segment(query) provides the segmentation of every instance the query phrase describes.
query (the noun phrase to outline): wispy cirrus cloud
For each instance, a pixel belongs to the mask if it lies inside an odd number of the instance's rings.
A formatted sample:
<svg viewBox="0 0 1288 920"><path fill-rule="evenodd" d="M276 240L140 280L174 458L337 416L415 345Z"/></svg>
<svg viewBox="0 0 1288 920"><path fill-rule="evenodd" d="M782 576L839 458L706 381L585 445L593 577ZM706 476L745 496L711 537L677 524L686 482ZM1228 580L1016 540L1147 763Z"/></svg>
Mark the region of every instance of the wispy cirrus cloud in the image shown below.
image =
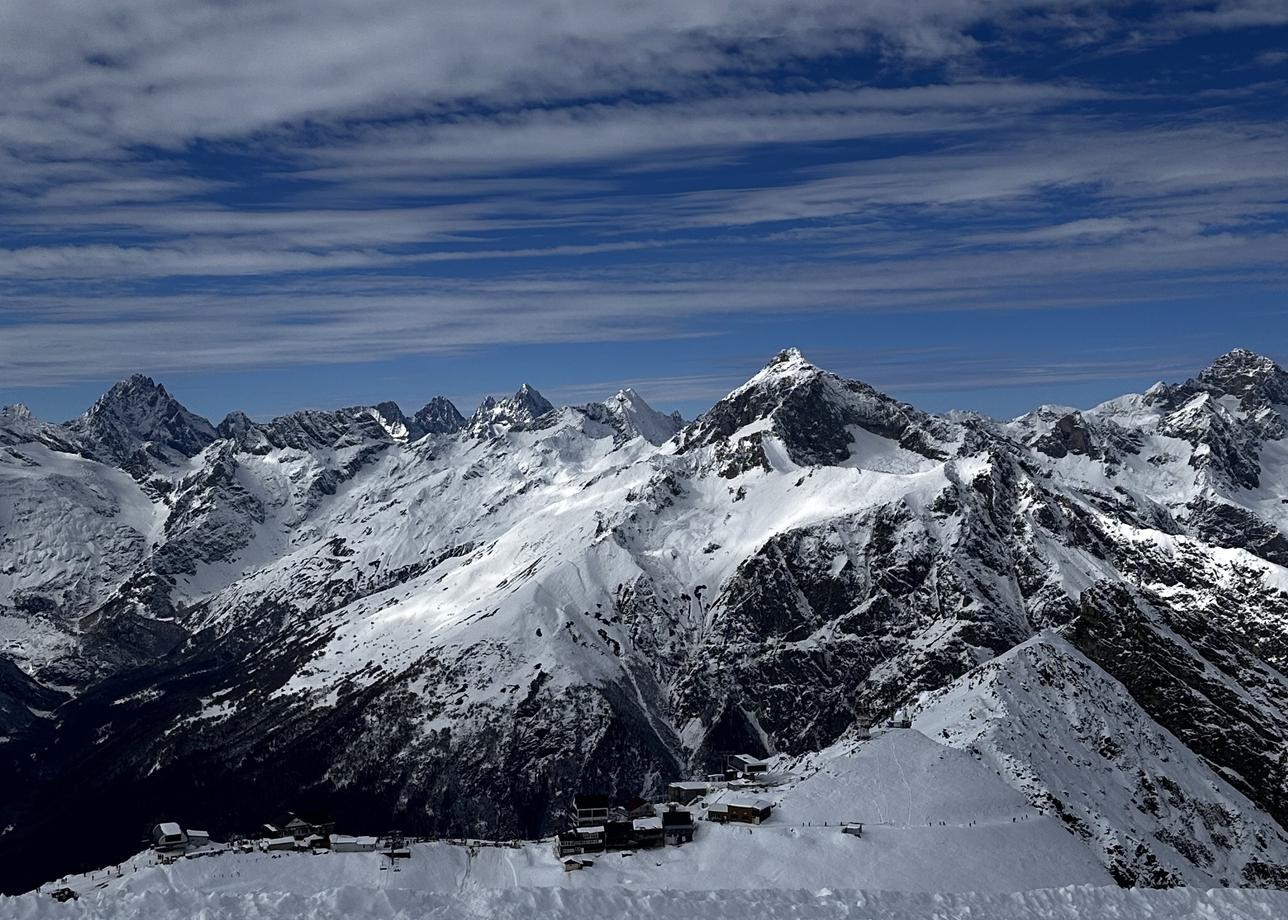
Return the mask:
<svg viewBox="0 0 1288 920"><path fill-rule="evenodd" d="M672 0L649 4L484 0L468 5L400 0L274 0L264 3L12 0L0 15L0 383L62 382L149 368L219 368L356 361L531 343L684 339L753 318L901 311L1032 310L1195 296L1220 288L1283 290L1288 144L1275 48L1244 55L1256 78L1195 88L1179 67L1079 67L1092 57L1145 55L1179 37L1271 28L1287 20L1279 3L1169 0L1131 10L1075 0L959 0L844 2Z"/></svg>

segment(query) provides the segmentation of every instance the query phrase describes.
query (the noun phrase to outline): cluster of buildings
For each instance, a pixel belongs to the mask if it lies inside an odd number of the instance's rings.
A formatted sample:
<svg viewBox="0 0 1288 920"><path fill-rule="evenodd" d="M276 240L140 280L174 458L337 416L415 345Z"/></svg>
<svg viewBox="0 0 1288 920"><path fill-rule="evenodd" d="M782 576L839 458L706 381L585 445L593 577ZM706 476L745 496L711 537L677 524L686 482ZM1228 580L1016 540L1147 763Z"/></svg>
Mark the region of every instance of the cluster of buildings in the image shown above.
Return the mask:
<svg viewBox="0 0 1288 920"><path fill-rule="evenodd" d="M694 816L691 812L672 803L659 808L642 800L634 800L620 806L611 806L608 795L584 793L574 797L571 813L571 827L555 837L556 856L565 861L565 869L582 868L583 862L570 857L614 851L657 848L667 844L678 845L692 841L695 831Z"/></svg>
<svg viewBox="0 0 1288 920"><path fill-rule="evenodd" d="M693 842L700 814L709 822L759 824L771 818L773 803L751 793L772 783L766 761L748 754L729 755L725 772L709 774L704 781L679 781L668 784L666 802L653 803L637 798L615 805L606 794L582 793L573 798L568 829L555 836L554 851L569 872L592 864L581 857L613 851L641 850ZM151 828L151 847L161 861L199 857L234 850L242 852L384 852L393 859L410 856L410 849L397 831L381 840L374 836L352 836L336 834L334 822L326 815L293 813L279 824L263 824L255 837L226 844L212 842L207 832L183 828L175 822L162 822ZM714 792L722 793L716 801L704 801Z"/></svg>
<svg viewBox="0 0 1288 920"><path fill-rule="evenodd" d="M152 849L161 861L165 862L184 857L194 858L199 856L212 855L227 848L223 845L212 842L209 833L203 830L185 829L175 822L161 822L153 827L150 836Z"/></svg>
<svg viewBox="0 0 1288 920"><path fill-rule="evenodd" d="M333 821L322 815L304 815L292 814L279 824L263 824L254 839L243 839L230 844L213 842L206 831L185 829L175 822L162 822L153 827L150 836L152 850L163 863L180 858L196 858L234 850L242 852L375 852L380 844L375 836L354 836L335 834ZM400 843L398 856L406 849Z"/></svg>
<svg viewBox="0 0 1288 920"><path fill-rule="evenodd" d="M774 805L765 799L735 793L766 786L768 761L741 753L729 757L726 771L708 775L705 781L676 781L667 786L667 801L656 805L637 798L614 806L606 794L582 793L575 796L570 813L570 827L556 836L553 848L568 872L594 864L581 857L613 851L644 849L692 842L696 833L698 816L692 805L704 813L706 820L719 823L733 822L759 824L770 817ZM706 805L701 801L714 791L734 793Z"/></svg>

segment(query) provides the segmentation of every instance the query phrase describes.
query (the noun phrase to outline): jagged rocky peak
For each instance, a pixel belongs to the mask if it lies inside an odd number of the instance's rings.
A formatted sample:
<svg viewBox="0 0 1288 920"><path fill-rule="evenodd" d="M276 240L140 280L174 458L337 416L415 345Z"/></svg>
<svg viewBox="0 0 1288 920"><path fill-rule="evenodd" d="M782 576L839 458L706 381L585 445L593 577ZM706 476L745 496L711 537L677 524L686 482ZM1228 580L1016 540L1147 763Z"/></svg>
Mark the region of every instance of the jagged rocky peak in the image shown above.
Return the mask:
<svg viewBox="0 0 1288 920"><path fill-rule="evenodd" d="M1045 405L1015 420L1009 428L1018 432L1024 444L1054 458L1062 458L1071 454L1103 459L1102 448L1095 422L1076 409L1066 406Z"/></svg>
<svg viewBox="0 0 1288 920"><path fill-rule="evenodd" d="M1225 394L1238 397L1246 408L1259 408L1267 404L1288 404L1288 373L1270 358L1242 348L1236 348L1218 358L1198 375L1198 380L1210 388Z"/></svg>
<svg viewBox="0 0 1288 920"><path fill-rule="evenodd" d="M419 432L418 436L429 434L451 434L462 430L468 422L449 399L443 396L435 396L413 416L413 432Z"/></svg>
<svg viewBox="0 0 1288 920"><path fill-rule="evenodd" d="M745 386L751 386L764 381L820 373L819 368L807 360L801 351L795 347L789 347L778 352Z"/></svg>
<svg viewBox="0 0 1288 920"><path fill-rule="evenodd" d="M520 430L530 427L537 419L554 410L554 406L533 387L525 382L514 395L506 399L498 400L490 396L486 396L468 423L470 434L481 437L490 437L512 430Z"/></svg>
<svg viewBox="0 0 1288 920"><path fill-rule="evenodd" d="M71 433L61 426L44 422L35 417L28 407L19 402L11 405L0 407L0 444L13 445L28 443L41 443L57 451L75 453L78 449Z"/></svg>
<svg viewBox="0 0 1288 920"><path fill-rule="evenodd" d="M390 436L396 440L404 440L414 439L413 422L402 411L399 405L394 400L387 400L374 405L373 410L377 417L377 421L381 423Z"/></svg>
<svg viewBox="0 0 1288 920"><path fill-rule="evenodd" d="M682 426L683 422L680 413L664 414L654 409L637 393L630 386L622 389L603 403L609 414L623 433L628 436L641 436L655 445L659 445L670 439Z"/></svg>
<svg viewBox="0 0 1288 920"><path fill-rule="evenodd" d="M207 420L189 411L169 394L164 387L143 374L136 374L115 384L80 417L65 425L83 441L87 454L117 464L148 465L145 458L171 465L196 455L218 437L216 430Z"/></svg>
<svg viewBox="0 0 1288 920"><path fill-rule="evenodd" d="M271 448L263 426L253 420L243 411L232 411L218 425L216 430L220 438L231 441L239 448L254 453L264 453Z"/></svg>
<svg viewBox="0 0 1288 920"><path fill-rule="evenodd" d="M709 445L725 445L725 451L752 435L758 444L762 433L771 433L782 442L792 460L799 465L837 465L850 459L855 427L896 442L899 446L930 459L941 459L953 437L950 426L859 381L849 380L815 366L795 347L780 351L752 378L716 404L677 436L677 451L681 453ZM749 454L744 446L731 448L741 456L726 470L729 475L765 461L753 446Z"/></svg>

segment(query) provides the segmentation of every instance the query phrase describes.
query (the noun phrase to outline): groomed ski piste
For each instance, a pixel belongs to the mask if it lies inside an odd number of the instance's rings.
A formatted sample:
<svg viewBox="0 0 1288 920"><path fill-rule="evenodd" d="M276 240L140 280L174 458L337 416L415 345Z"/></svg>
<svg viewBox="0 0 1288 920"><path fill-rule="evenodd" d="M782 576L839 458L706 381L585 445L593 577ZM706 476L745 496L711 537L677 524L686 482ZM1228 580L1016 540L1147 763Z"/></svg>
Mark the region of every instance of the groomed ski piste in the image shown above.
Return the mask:
<svg viewBox="0 0 1288 920"><path fill-rule="evenodd" d="M32 920L60 917L143 918L429 918L694 918L826 918L1044 920L1048 918L1145 918L1267 920L1288 916L1288 893L1243 889L1121 889L1094 856L1058 819L1031 806L991 768L968 752L938 744L916 730L892 730L866 741L844 741L821 753L772 763L775 784L758 793L776 806L769 821L757 826L720 825L700 819L695 842L678 847L596 854L591 867L567 873L548 841L509 846L421 843L412 845L410 858L392 862L382 853L228 853L162 865L146 852L118 866L57 881L18 898L0 899L0 916ZM718 789L694 805L698 815L733 792ZM72 888L78 898L62 904L49 895L58 888ZM862 820L862 837L841 832L843 824Z"/></svg>

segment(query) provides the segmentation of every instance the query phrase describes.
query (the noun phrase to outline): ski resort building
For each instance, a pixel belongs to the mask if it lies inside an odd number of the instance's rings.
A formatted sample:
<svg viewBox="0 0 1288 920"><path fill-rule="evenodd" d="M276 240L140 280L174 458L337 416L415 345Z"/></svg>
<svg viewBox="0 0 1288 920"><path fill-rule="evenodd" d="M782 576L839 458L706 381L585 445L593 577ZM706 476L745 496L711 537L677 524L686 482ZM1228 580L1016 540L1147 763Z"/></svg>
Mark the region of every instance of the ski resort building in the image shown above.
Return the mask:
<svg viewBox="0 0 1288 920"><path fill-rule="evenodd" d="M685 809L673 808L662 813L661 818L665 843L671 845L679 845L693 841L696 828L692 812Z"/></svg>
<svg viewBox="0 0 1288 920"><path fill-rule="evenodd" d="M573 807L573 818L577 827L601 826L607 822L609 817L609 800L607 795L582 793L574 796Z"/></svg>
<svg viewBox="0 0 1288 920"><path fill-rule="evenodd" d="M748 754L737 754L730 757L730 763L737 772L745 776L764 773L768 771L768 761Z"/></svg>
<svg viewBox="0 0 1288 920"><path fill-rule="evenodd" d="M334 831L334 823L328 816L319 814L296 814L292 813L282 827L282 832L289 834L297 840L305 840L314 836L326 838Z"/></svg>
<svg viewBox="0 0 1288 920"><path fill-rule="evenodd" d="M663 846L665 842L663 819L658 817L647 817L633 820L631 836L635 847L643 849L654 848Z"/></svg>
<svg viewBox="0 0 1288 920"><path fill-rule="evenodd" d="M596 853L605 852L607 831L603 825L597 826L580 827L558 834L555 842L556 854L561 857L586 853Z"/></svg>
<svg viewBox="0 0 1288 920"><path fill-rule="evenodd" d="M183 830L180 825L174 822L163 822L154 826L151 833L152 848L159 853L182 853L188 845L188 836Z"/></svg>
<svg viewBox="0 0 1288 920"><path fill-rule="evenodd" d="M772 803L762 799L747 799L738 798L711 805L707 813L707 820L719 823L727 823L731 822L753 824L759 824L768 819L772 812Z"/></svg>
<svg viewBox="0 0 1288 920"><path fill-rule="evenodd" d="M377 847L377 838L373 836L364 836L358 837L346 835L331 835L331 849L337 853L360 852L373 852Z"/></svg>
<svg viewBox="0 0 1288 920"><path fill-rule="evenodd" d="M682 781L670 783L667 788L668 801L681 805L687 805L700 798L707 793L709 786L706 782L689 782Z"/></svg>

